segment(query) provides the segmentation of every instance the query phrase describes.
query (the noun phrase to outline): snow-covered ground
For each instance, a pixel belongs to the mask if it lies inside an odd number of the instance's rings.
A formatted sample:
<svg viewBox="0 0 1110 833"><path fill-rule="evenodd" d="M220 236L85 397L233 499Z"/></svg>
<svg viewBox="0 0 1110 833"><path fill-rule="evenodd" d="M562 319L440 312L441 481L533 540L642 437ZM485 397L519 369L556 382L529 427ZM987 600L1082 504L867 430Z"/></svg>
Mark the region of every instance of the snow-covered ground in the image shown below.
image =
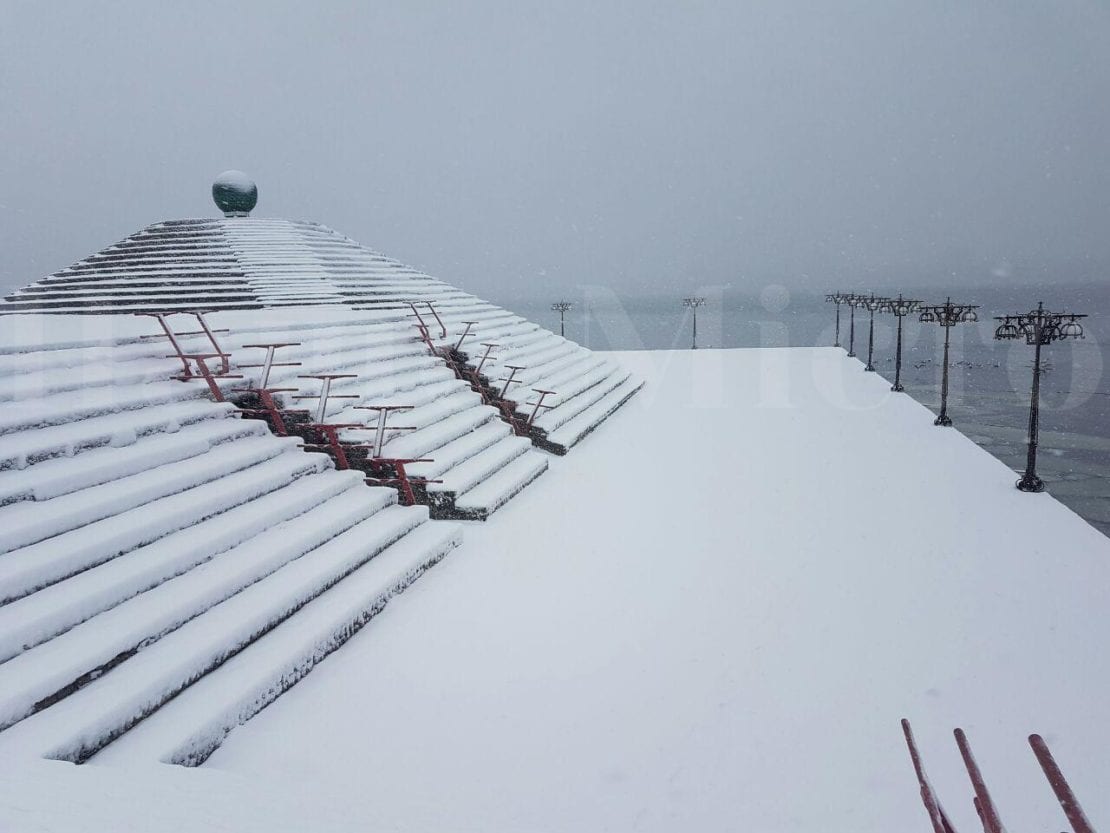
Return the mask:
<svg viewBox="0 0 1110 833"><path fill-rule="evenodd" d="M82 767L52 762L0 761L0 830L346 830L459 831L725 830L878 833L929 830L897 720L911 718L934 784L959 830L978 828L951 729L966 729L1001 812L1013 830L1063 830L1067 824L1024 739L1031 732L1043 733L1095 826L1110 824L1110 725L1104 710L1110 663L1103 641L1110 624L1110 541L1052 498L1015 491L1016 475L956 431L933 427L932 414L835 349L617 353L648 384L628 405L486 524L468 524L463 546L299 684L232 736L200 770L128 764L105 754Z"/></svg>

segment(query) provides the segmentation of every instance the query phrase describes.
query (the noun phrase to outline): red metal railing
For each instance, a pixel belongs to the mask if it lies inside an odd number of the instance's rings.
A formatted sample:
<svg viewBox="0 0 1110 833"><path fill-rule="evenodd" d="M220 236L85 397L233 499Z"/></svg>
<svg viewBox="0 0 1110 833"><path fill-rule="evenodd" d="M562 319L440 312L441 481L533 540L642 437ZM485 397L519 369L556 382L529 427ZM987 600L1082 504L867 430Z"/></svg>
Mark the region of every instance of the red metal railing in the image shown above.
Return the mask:
<svg viewBox="0 0 1110 833"><path fill-rule="evenodd" d="M1075 833L1094 833L1094 829L1086 817L1075 795L1041 736L1034 733L1028 740L1039 763L1067 818ZM1006 833L1004 825L976 760L965 732L958 727L953 733L974 791L973 804L986 833ZM956 833L926 776L919 752L908 720L902 719L902 727L919 785L921 797L935 833Z"/></svg>
<svg viewBox="0 0 1110 833"><path fill-rule="evenodd" d="M187 311L143 312L134 314L139 317L152 317L158 322L163 332L159 334L145 336L141 338L168 338L175 351L173 356L181 360L183 365L183 374L186 379L196 378L204 373L192 373L188 359L200 354L206 358L221 358L221 363L219 371L207 371L209 376L227 376L230 372L229 354L221 347L216 337L216 333L228 333L228 329L215 330L210 327L205 317L210 311L202 310ZM202 353L187 354L178 339L197 335L205 335L213 350ZM176 331L168 320L175 315L192 315L201 329L193 331Z"/></svg>

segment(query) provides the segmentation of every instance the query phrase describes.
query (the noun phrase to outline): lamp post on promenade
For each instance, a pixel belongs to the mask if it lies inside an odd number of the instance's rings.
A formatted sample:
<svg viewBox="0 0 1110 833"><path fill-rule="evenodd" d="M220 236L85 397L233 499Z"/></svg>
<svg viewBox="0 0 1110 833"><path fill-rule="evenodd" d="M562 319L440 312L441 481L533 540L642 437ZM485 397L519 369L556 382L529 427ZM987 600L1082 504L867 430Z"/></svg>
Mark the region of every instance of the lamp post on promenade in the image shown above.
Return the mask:
<svg viewBox="0 0 1110 833"><path fill-rule="evenodd" d="M918 310L921 302L911 299L904 299L900 293L897 298L888 300L884 310L897 316L896 355L895 378L891 390L897 392L903 392L904 388L901 383L900 376L902 361L902 346L903 318L907 315Z"/></svg>
<svg viewBox="0 0 1110 833"><path fill-rule="evenodd" d="M874 331L874 322L875 312L884 309L889 299L881 297L877 297L872 293L869 298L865 299L863 304L870 314L869 323L868 358L865 371L872 372L876 371L873 365Z"/></svg>
<svg viewBox="0 0 1110 833"><path fill-rule="evenodd" d="M944 304L922 306L919 320L923 323L935 323L944 327L945 335L943 353L943 363L940 413L934 422L935 425L948 427L953 423L947 412L947 403L949 384L949 349L951 328L958 323L978 321L976 310L979 305L953 304L949 297Z"/></svg>
<svg viewBox="0 0 1110 833"><path fill-rule="evenodd" d="M1012 340L1024 337L1028 345L1034 346L1033 376L1028 427L1026 470L1015 486L1020 490L1027 492L1044 492L1044 482L1036 475L1036 457L1039 433L1039 400L1041 369L1041 348L1059 340L1084 337L1083 327L1077 320L1088 316L1083 314L1055 313L1046 310L1040 302L1037 309L1026 313L995 317L1000 322L993 336L999 340Z"/></svg>
<svg viewBox="0 0 1110 833"><path fill-rule="evenodd" d="M862 305L865 299L865 296L853 294L848 294L845 299L845 303L849 304L850 310L849 342L848 357L855 357L854 346L854 335L855 331L854 322L854 315L856 307Z"/></svg>
<svg viewBox="0 0 1110 833"><path fill-rule="evenodd" d="M692 309L693 315L693 324L692 349L697 349L697 308L705 304L707 300L703 297L688 297L683 299L683 307Z"/></svg>
<svg viewBox="0 0 1110 833"><path fill-rule="evenodd" d="M841 320L840 313L840 307L847 301L848 295L838 292L825 295L825 302L835 303L836 307L835 330L834 347L841 347L840 340L840 324Z"/></svg>
<svg viewBox="0 0 1110 833"><path fill-rule="evenodd" d="M551 310L559 312L560 316L560 336L565 337L565 313L573 309L573 304L565 301L562 301L551 304Z"/></svg>

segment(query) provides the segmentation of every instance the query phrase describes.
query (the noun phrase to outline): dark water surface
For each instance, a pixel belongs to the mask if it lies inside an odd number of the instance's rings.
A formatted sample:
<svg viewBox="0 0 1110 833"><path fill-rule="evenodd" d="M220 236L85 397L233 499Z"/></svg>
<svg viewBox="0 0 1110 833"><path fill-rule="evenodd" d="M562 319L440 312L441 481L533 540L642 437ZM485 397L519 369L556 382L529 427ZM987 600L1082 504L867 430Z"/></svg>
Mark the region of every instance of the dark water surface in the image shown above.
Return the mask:
<svg viewBox="0 0 1110 833"><path fill-rule="evenodd" d="M1015 470L1024 470L1033 351L1024 341L995 342L992 316L1027 311L1043 300L1047 309L1087 314L1084 339L1058 342L1043 349L1040 450L1037 469L1051 493L1102 531L1110 536L1110 287L1072 286L1048 288L984 288L953 292L953 302L980 304L980 322L952 328L949 411L956 428ZM698 347L769 347L831 345L834 339L835 308L822 295L794 293L772 285L754 296L719 287L701 290L708 302L698 313ZM615 350L689 348L693 321L678 297L617 297L603 288L587 287L566 298L576 306L566 317L566 335L590 348ZM905 318L902 380L908 394L936 411L939 407L943 328ZM886 314L875 315L875 367L888 380L894 377L894 316ZM550 310L551 299L491 299L558 332L559 316ZM857 309L855 350L863 362L867 356L868 314ZM904 294L933 304L945 301L944 293L909 290ZM842 307L841 343L847 347L849 331L848 307ZM845 291L863 291L855 287L841 287Z"/></svg>

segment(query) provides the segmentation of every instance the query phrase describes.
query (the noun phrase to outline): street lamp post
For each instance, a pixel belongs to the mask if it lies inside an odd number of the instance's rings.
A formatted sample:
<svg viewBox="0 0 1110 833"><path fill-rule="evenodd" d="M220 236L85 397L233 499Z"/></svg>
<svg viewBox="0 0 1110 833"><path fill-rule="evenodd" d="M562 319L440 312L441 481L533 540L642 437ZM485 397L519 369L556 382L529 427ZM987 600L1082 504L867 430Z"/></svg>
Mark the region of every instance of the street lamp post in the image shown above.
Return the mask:
<svg viewBox="0 0 1110 833"><path fill-rule="evenodd" d="M875 312L884 309L889 300L888 298L876 297L873 292L869 298L865 299L863 304L870 314L869 327L868 354L868 360L864 371L874 372L873 359L874 335L874 320Z"/></svg>
<svg viewBox="0 0 1110 833"><path fill-rule="evenodd" d="M848 295L839 292L836 292L825 295L826 302L830 302L836 304L836 310L834 347L841 347L840 340L840 306L847 301Z"/></svg>
<svg viewBox="0 0 1110 833"><path fill-rule="evenodd" d="M1037 309L1027 313L995 317L1000 322L993 336L1000 340L1011 340L1024 337L1027 344L1035 347L1028 433L1027 461L1025 472L1016 485L1018 489L1027 492L1044 492L1044 482L1036 475L1036 455L1039 432L1039 398L1041 369L1041 347L1059 340L1084 337L1083 327L1077 320L1088 316L1081 314L1055 313L1044 310L1043 303L1039 303Z"/></svg>
<svg viewBox="0 0 1110 833"><path fill-rule="evenodd" d="M923 323L937 323L945 329L941 397L941 410L933 424L940 426L952 426L952 420L947 414L947 403L949 383L949 349L951 328L958 323L978 321L976 310L979 305L953 304L949 296L944 304L934 305L924 305L920 307L921 311L919 319Z"/></svg>
<svg viewBox="0 0 1110 833"><path fill-rule="evenodd" d="M903 318L920 307L920 301L909 299L904 299L900 293L896 299L888 299L883 309L897 316L896 354L895 379L891 390L897 392L903 392L904 388L901 383L900 376L902 361L902 344Z"/></svg>
<svg viewBox="0 0 1110 833"><path fill-rule="evenodd" d="M845 303L849 304L850 310L849 345L848 357L855 357L854 346L854 335L855 331L854 324L854 315L856 307L862 305L865 299L863 295L849 294L845 297Z"/></svg>
<svg viewBox="0 0 1110 833"><path fill-rule="evenodd" d="M688 297L683 299L683 306L692 310L693 314L693 326L692 349L697 349L697 309L706 303L705 297Z"/></svg>
<svg viewBox="0 0 1110 833"><path fill-rule="evenodd" d="M560 312L560 336L565 337L565 313L569 311L573 308L573 304L565 301L561 301L552 304L550 310Z"/></svg>

